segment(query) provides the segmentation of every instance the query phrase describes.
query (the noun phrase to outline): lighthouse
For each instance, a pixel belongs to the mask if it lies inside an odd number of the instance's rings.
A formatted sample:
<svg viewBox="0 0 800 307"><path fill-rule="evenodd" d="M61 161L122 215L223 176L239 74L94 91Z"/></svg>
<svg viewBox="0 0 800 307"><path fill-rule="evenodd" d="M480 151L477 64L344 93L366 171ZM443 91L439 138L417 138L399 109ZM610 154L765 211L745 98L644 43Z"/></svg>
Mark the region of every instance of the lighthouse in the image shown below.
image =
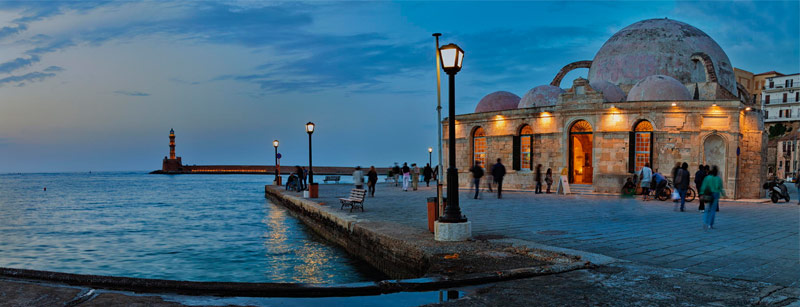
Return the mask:
<svg viewBox="0 0 800 307"><path fill-rule="evenodd" d="M183 168L182 164L181 157L177 157L175 153L175 136L174 129L171 129L169 133L169 146L170 150L169 153L169 157L164 157L162 164L162 171L166 173L172 173L183 172Z"/></svg>
<svg viewBox="0 0 800 307"><path fill-rule="evenodd" d="M170 130L169 139L169 146L170 148L169 159L173 159L172 160L176 159L175 150L175 138L174 129L172 129Z"/></svg>

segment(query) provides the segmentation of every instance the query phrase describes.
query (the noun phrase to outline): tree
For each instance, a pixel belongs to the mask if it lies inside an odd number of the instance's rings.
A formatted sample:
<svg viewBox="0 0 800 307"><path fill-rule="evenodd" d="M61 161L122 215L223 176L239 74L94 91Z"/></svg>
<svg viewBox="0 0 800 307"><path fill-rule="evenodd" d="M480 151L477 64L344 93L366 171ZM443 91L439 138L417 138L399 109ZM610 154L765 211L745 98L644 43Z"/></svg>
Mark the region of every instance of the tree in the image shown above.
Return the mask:
<svg viewBox="0 0 800 307"><path fill-rule="evenodd" d="M768 131L769 138L774 138L779 137L785 134L786 132L791 131L791 128L788 128L781 123L779 123L769 128Z"/></svg>

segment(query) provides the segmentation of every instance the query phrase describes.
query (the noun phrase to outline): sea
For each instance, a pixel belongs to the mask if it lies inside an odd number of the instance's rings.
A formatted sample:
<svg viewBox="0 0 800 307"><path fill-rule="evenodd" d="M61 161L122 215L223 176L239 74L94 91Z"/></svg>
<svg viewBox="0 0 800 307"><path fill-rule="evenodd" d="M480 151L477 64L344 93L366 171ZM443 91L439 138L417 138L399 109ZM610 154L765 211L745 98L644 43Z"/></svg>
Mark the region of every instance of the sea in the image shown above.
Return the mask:
<svg viewBox="0 0 800 307"><path fill-rule="evenodd" d="M70 273L197 281L324 283L345 283L380 280L388 278L365 263L348 255L344 250L316 235L282 206L271 203L264 196L264 184L270 184L275 177L268 175L154 175L145 172L82 172L78 173L0 174L0 267L53 271Z"/></svg>

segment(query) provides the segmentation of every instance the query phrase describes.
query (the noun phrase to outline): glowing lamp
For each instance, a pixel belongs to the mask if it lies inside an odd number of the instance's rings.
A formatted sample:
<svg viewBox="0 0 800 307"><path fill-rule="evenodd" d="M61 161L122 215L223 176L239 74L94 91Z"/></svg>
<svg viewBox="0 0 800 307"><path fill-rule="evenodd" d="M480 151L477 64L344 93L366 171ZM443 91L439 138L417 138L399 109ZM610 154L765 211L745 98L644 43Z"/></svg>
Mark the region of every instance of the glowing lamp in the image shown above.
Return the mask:
<svg viewBox="0 0 800 307"><path fill-rule="evenodd" d="M746 107L745 109L746 111L750 111L751 109L751 107Z"/></svg>
<svg viewBox="0 0 800 307"><path fill-rule="evenodd" d="M677 106L677 103L674 102L670 105L674 107Z"/></svg>
<svg viewBox="0 0 800 307"><path fill-rule="evenodd" d="M434 148L430 147L428 149L429 153L432 153L433 149Z"/></svg>
<svg viewBox="0 0 800 307"><path fill-rule="evenodd" d="M312 134L313 133L315 128L315 124L312 122L308 122L306 125L306 130L308 134Z"/></svg>
<svg viewBox="0 0 800 307"><path fill-rule="evenodd" d="M278 140L274 140L273 143L272 143L275 148L277 148L279 146L279 142Z"/></svg>
<svg viewBox="0 0 800 307"><path fill-rule="evenodd" d="M462 65L464 54L463 50L458 46L454 44L443 45L439 50L442 66L445 72L449 74L454 74L460 71Z"/></svg>

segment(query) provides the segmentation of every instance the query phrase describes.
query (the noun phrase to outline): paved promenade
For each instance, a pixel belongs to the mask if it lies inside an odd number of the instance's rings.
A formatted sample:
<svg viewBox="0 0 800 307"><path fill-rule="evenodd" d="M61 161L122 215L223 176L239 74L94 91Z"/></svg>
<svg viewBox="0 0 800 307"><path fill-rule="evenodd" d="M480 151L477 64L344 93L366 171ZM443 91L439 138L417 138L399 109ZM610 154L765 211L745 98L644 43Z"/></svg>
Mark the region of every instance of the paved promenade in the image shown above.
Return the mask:
<svg viewBox="0 0 800 307"><path fill-rule="evenodd" d="M591 196L544 194L536 195L531 192L504 191L503 199L498 200L494 194L482 193L482 199L474 200L469 192L463 191L460 195L462 211L472 223L473 236L489 238L517 238L562 247L602 254L622 259L695 273L757 281L764 281L786 286L800 286L800 208L795 202L774 204L768 203L721 202L714 229L706 232L702 228L702 214L697 211L698 200L688 204L688 212L674 212L671 201L646 201L606 196ZM359 218L377 221L388 220L419 228L427 228L426 213L426 198L435 196L435 188L421 186L419 190L405 192L391 184L378 184L376 198L368 198L365 203L366 212L352 212ZM339 207L338 197L345 197L353 185L320 185L320 197L317 201Z"/></svg>

